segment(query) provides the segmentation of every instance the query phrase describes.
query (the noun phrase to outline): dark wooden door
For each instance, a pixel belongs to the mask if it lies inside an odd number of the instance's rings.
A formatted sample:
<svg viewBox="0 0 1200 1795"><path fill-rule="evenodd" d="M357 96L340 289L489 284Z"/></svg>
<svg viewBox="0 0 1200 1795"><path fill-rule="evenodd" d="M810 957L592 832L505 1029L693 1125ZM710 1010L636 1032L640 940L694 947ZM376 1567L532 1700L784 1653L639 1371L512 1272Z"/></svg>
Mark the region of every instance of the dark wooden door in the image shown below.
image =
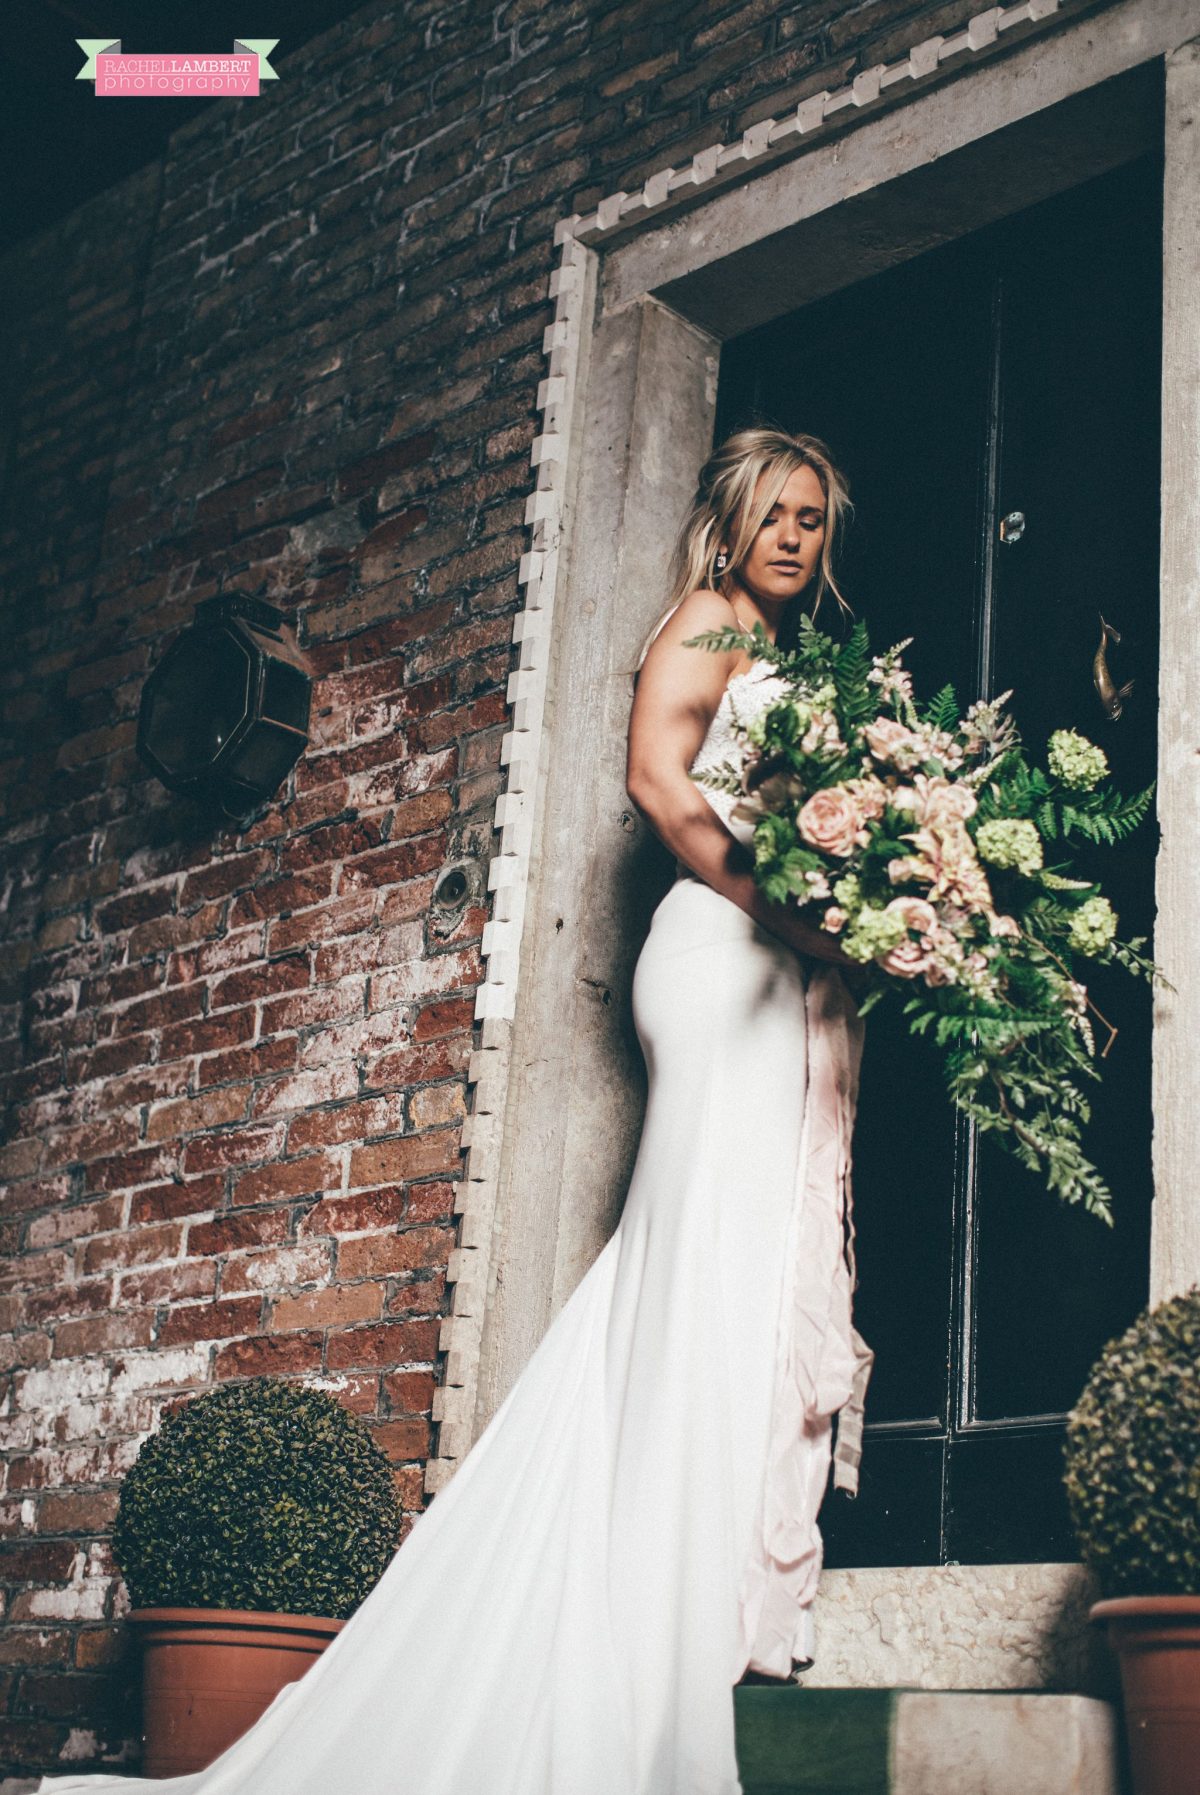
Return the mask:
<svg viewBox="0 0 1200 1795"><path fill-rule="evenodd" d="M952 679L962 699L1014 688L1012 708L1027 744L1041 760L1052 727L1075 726L1105 748L1119 784L1132 791L1155 777L1160 456L1161 162L1150 155L726 344L722 357L717 436L751 421L817 433L847 472L856 509L842 555L843 585L878 649L911 634L907 660L923 694ZM1074 1559L1061 1481L1062 1426L1098 1351L1147 1301L1151 1186L1150 997L1146 984L1097 968L1089 989L1118 1032L1084 1139L1114 1192L1115 1229L1060 1203L1010 1156L952 1116L931 1051L910 1036L898 1013L875 1011L868 1024L853 1173L860 1276L855 1319L875 1351L859 1498L831 1495L821 1515L829 1566ZM1127 844L1081 866L1102 876L1124 936L1152 933L1156 825L1149 819ZM1090 680L1102 613L1124 633L1109 657L1117 678L1137 681L1119 721L1105 719Z"/></svg>

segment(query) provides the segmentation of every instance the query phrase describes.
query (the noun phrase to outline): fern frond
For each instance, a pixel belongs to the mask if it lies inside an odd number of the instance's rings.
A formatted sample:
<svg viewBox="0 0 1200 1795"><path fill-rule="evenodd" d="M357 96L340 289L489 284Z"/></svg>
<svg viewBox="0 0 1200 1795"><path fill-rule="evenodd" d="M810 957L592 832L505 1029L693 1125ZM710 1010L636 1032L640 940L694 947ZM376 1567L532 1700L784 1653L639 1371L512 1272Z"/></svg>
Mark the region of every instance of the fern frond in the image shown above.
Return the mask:
<svg viewBox="0 0 1200 1795"><path fill-rule="evenodd" d="M921 722L935 729L950 733L954 731L960 722L960 709L953 684L947 682L933 697L920 713Z"/></svg>

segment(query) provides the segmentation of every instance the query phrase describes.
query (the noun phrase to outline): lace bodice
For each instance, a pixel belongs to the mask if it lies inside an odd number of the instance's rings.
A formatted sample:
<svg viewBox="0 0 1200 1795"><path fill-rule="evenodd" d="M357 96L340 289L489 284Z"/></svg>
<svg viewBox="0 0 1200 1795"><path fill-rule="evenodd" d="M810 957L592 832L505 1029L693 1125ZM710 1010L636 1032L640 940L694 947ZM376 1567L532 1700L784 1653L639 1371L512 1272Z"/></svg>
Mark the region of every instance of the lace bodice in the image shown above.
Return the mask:
<svg viewBox="0 0 1200 1795"><path fill-rule="evenodd" d="M756 660L748 669L730 677L705 737L691 765L691 772L714 770L727 763L739 769L746 758L747 746L734 732L735 720L747 723L769 705L785 695L789 687L766 660ZM748 846L753 836L753 826L730 815L739 798L737 794L697 782L696 789L700 791L736 839Z"/></svg>

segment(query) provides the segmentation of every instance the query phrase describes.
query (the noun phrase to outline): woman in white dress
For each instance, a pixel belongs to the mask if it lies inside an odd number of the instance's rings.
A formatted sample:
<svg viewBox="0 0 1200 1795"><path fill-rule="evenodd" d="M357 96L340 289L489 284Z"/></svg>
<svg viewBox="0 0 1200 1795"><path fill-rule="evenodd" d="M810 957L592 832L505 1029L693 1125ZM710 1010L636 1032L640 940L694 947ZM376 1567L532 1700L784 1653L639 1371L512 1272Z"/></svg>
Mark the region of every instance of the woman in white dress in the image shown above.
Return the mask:
<svg viewBox="0 0 1200 1795"><path fill-rule="evenodd" d="M249 1731L203 1771L166 1778L55 1774L37 1785L53 1795L499 1795L740 1795L731 1687L748 1673L785 1678L813 1655L810 1608L822 1562L817 1516L833 1456L835 1486L856 1490L863 1394L872 1356L852 1326L853 1246L847 1176L862 1027L838 967L848 965L835 943L759 893L731 796L690 780L688 772L738 755L728 724L778 695L776 675L738 650L714 653L682 645L705 628L761 624L772 638L835 587L829 551L849 495L819 440L754 429L736 433L708 460L678 546L673 600L643 651L629 729L628 794L677 859L677 878L657 907L632 982L633 1015L648 1070L648 1108L622 1219L455 1475L423 1514L369 1596L304 1676L286 1687Z"/></svg>

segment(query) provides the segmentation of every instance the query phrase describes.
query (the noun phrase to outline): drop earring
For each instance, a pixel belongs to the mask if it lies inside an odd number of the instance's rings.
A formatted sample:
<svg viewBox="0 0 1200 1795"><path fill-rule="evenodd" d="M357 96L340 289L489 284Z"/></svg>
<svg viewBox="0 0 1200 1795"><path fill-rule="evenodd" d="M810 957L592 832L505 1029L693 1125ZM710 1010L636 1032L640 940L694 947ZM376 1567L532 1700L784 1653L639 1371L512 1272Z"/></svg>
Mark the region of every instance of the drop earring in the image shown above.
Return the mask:
<svg viewBox="0 0 1200 1795"><path fill-rule="evenodd" d="M728 558L725 551L719 551L715 563L716 572L719 574L723 572Z"/></svg>

